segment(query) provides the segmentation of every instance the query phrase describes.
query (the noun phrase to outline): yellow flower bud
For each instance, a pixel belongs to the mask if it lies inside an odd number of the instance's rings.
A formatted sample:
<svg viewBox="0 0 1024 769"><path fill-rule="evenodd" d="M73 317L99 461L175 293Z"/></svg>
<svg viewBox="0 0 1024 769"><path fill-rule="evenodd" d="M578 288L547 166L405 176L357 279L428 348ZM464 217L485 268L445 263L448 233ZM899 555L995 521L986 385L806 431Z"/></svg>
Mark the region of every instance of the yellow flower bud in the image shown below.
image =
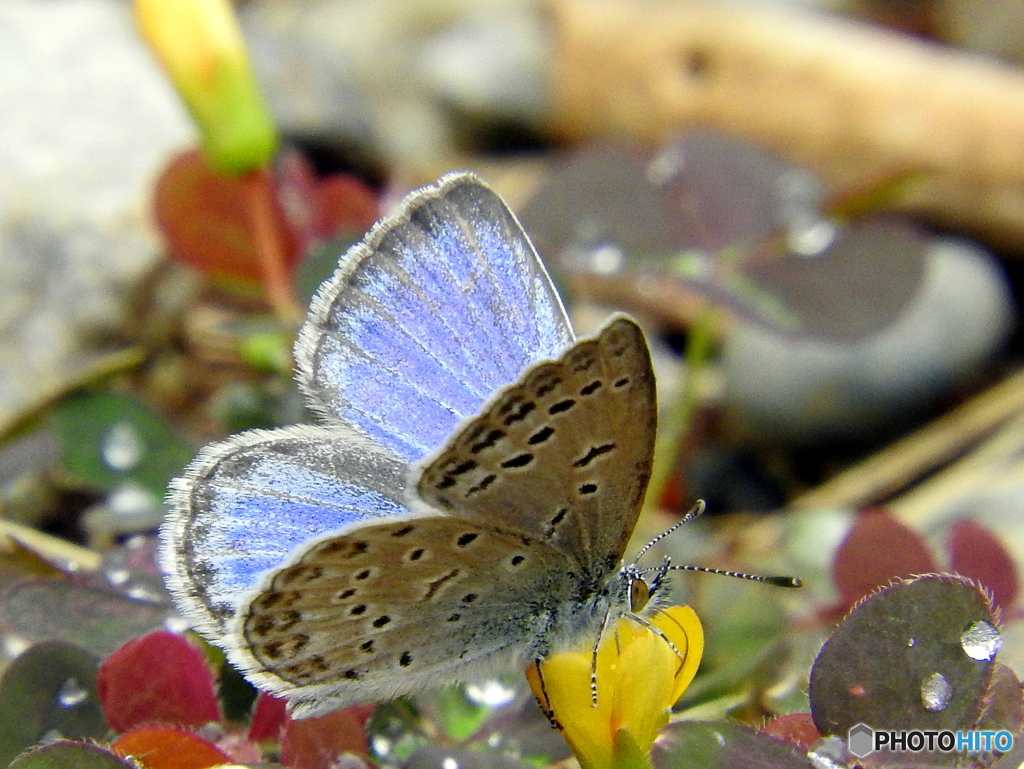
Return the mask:
<svg viewBox="0 0 1024 769"><path fill-rule="evenodd" d="M233 10L228 0L134 0L135 12L142 33L184 101L199 129L204 150L213 169L225 175L239 175L266 166L276 151L278 134L252 74L244 44Z"/></svg>

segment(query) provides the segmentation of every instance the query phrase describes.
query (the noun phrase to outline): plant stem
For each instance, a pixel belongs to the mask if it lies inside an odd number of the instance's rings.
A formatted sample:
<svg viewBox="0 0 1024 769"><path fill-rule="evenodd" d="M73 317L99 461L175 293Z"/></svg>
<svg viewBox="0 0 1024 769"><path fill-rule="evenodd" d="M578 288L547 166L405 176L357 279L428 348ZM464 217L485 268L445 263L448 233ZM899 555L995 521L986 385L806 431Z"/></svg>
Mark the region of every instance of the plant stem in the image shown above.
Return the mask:
<svg viewBox="0 0 1024 769"><path fill-rule="evenodd" d="M240 180L244 189L253 239L263 276L264 287L269 301L275 313L282 322L290 326L298 326L304 314L295 297L293 285L286 264L283 242L278 224L282 219L278 212L278 204L271 175L266 169L259 169L243 175Z"/></svg>
<svg viewBox="0 0 1024 769"><path fill-rule="evenodd" d="M696 383L710 356L715 337L714 330L717 324L718 313L714 305L709 303L702 310L695 323L691 326L685 352L685 374L677 396L660 424L653 463L652 472L645 501L645 509L656 510L661 504L666 485L672 476L684 442L689 434L697 400Z"/></svg>

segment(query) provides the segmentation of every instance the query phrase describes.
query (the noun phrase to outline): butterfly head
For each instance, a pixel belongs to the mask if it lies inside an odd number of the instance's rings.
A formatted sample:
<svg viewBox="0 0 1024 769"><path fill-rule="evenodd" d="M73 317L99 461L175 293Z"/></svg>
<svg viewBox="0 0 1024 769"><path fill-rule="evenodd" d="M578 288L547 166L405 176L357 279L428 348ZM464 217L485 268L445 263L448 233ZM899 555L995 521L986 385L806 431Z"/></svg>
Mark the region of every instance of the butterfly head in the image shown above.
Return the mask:
<svg viewBox="0 0 1024 769"><path fill-rule="evenodd" d="M641 570L634 564L627 564L623 568L629 581L629 609L631 613L637 614L662 608L669 601L670 585L666 578L671 568L671 560L666 557L661 565L652 570Z"/></svg>

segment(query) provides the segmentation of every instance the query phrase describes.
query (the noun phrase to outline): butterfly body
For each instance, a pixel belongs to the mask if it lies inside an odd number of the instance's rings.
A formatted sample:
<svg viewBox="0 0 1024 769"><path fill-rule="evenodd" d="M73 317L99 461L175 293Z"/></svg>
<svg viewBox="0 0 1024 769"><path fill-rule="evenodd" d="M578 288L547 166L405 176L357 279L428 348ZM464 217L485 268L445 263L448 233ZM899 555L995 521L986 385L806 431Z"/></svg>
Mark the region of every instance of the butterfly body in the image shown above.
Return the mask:
<svg viewBox="0 0 1024 769"><path fill-rule="evenodd" d="M162 559L172 591L186 615L257 685L286 697L297 716L310 716L356 701L382 699L522 666L556 651L597 638L606 624L628 610L636 567L620 564L649 478L656 418L654 379L644 335L630 318L616 315L594 338L575 341L557 297L531 245L500 199L473 177L459 174L414 195L343 259L335 276L322 287L295 347L300 384L325 424L243 434L204 449L172 490L173 513L163 532Z"/></svg>

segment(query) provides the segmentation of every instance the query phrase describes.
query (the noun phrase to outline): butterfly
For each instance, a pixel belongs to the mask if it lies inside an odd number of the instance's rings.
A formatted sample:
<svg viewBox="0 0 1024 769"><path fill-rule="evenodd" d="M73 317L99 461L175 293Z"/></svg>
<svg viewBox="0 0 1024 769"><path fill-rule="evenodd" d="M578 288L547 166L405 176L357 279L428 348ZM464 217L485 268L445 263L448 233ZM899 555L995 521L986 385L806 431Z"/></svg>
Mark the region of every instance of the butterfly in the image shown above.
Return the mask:
<svg viewBox="0 0 1024 769"><path fill-rule="evenodd" d="M413 193L341 259L334 275L320 287L294 345L298 383L320 424L248 431L204 448L170 488L171 511L161 533L160 561L178 608L256 685L287 699L295 717L314 716L357 701L381 700L517 668L599 636L607 624L637 608L637 588L648 600L644 572L621 560L641 508L650 474L657 418L655 381L645 335L631 317L616 314L593 337L576 340L558 294L522 227L502 200L477 177L456 173ZM661 570L651 592L661 592Z"/></svg>

